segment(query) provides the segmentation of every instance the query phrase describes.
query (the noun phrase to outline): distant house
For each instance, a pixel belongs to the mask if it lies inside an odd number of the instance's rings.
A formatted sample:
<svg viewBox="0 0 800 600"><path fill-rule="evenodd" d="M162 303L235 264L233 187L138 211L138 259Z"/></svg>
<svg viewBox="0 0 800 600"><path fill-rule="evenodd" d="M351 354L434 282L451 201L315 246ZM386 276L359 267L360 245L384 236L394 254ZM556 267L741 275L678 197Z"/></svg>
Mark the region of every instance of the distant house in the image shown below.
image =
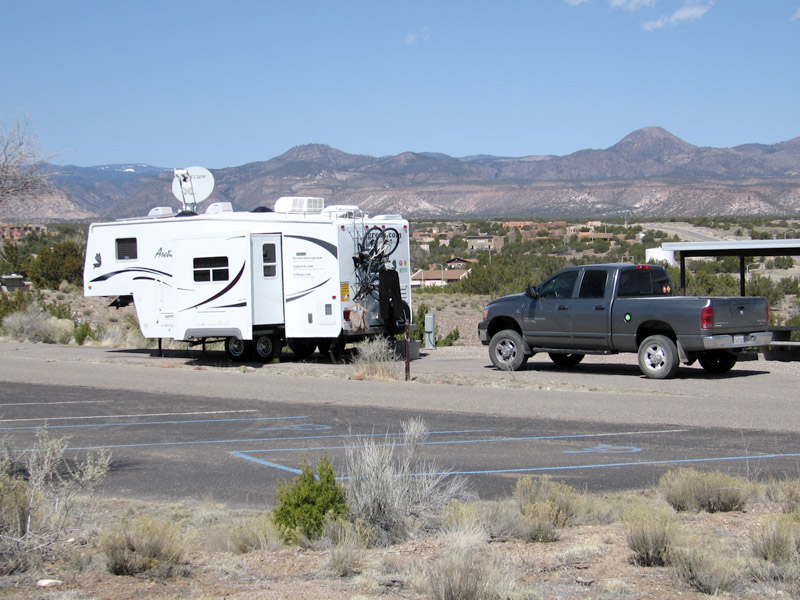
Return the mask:
<svg viewBox="0 0 800 600"><path fill-rule="evenodd" d="M47 233L47 227L40 225L30 225L32 224L22 225L0 223L0 239L5 240L19 240L31 233Z"/></svg>
<svg viewBox="0 0 800 600"><path fill-rule="evenodd" d="M500 251L504 247L505 241L505 236L480 235L478 236L467 236L467 242L469 250L491 250Z"/></svg>
<svg viewBox="0 0 800 600"><path fill-rule="evenodd" d="M467 266L480 262L476 259L472 259L457 257L453 257L446 262L446 264L448 269L463 269Z"/></svg>
<svg viewBox="0 0 800 600"><path fill-rule="evenodd" d="M411 275L411 284L412 288L427 287L431 287L435 286L442 287L459 280L467 277L470 271L463 269L451 269L442 269L418 270Z"/></svg>

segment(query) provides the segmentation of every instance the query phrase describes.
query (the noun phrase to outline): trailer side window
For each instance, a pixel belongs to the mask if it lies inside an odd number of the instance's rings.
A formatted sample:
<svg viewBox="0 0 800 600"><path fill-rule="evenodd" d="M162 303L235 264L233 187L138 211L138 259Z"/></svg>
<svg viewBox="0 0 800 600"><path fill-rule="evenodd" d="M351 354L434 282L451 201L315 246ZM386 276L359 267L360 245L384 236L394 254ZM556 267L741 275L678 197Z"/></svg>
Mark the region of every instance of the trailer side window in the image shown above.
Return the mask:
<svg viewBox="0 0 800 600"><path fill-rule="evenodd" d="M266 243L262 245L262 250L263 276L266 278L272 278L277 276L277 262L276 245L273 243Z"/></svg>
<svg viewBox="0 0 800 600"><path fill-rule="evenodd" d="M193 263L194 267L194 282L225 281L229 280L228 257L199 257L194 259Z"/></svg>
<svg viewBox="0 0 800 600"><path fill-rule="evenodd" d="M137 238L118 238L116 241L116 256L117 260L133 260L138 258L137 242Z"/></svg>

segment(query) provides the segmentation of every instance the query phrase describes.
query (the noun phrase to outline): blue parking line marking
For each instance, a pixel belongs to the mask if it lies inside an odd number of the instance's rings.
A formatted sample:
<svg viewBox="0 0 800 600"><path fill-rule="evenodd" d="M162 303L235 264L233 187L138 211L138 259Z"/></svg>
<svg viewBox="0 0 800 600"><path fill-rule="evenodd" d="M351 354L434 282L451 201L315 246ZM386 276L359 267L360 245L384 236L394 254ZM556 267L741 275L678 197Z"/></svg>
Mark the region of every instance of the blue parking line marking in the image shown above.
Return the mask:
<svg viewBox="0 0 800 600"><path fill-rule="evenodd" d="M283 470L298 475L303 471L297 469L275 463L270 462L248 456L239 452L232 452L233 456L257 463L261 465L271 467L279 470Z"/></svg>

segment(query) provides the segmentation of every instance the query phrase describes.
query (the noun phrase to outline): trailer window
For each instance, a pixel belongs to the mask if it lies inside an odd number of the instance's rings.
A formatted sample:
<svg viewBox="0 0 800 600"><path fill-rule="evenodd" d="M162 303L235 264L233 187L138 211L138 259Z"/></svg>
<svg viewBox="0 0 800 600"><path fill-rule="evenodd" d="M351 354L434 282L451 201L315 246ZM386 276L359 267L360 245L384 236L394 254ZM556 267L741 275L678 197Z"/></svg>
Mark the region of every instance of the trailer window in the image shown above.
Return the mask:
<svg viewBox="0 0 800 600"><path fill-rule="evenodd" d="M266 278L273 278L277 276L277 261L276 244L272 243L266 243L262 245L262 252L263 276Z"/></svg>
<svg viewBox="0 0 800 600"><path fill-rule="evenodd" d="M137 238L118 238L116 241L116 256L117 260L133 260L138 258L137 243Z"/></svg>
<svg viewBox="0 0 800 600"><path fill-rule="evenodd" d="M229 280L228 257L199 257L194 259L194 282L225 281Z"/></svg>

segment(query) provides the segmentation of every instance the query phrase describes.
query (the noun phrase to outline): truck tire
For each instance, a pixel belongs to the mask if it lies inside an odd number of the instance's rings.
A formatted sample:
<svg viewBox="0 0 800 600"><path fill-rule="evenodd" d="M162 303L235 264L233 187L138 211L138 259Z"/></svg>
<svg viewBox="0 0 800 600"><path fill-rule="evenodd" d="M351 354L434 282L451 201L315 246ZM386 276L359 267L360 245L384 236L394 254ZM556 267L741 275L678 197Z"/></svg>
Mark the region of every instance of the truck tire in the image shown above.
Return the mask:
<svg viewBox="0 0 800 600"><path fill-rule="evenodd" d="M573 367L580 363L586 355L578 353L562 354L564 353L549 353L549 356L554 363L559 367L566 368Z"/></svg>
<svg viewBox="0 0 800 600"><path fill-rule="evenodd" d="M275 358L279 357L281 348L280 341L277 336L269 335L260 335L255 338L253 346L253 354L256 359L266 362L270 362Z"/></svg>
<svg viewBox="0 0 800 600"><path fill-rule="evenodd" d="M649 378L659 379L672 378L676 373L680 364L676 345L669 337L662 335L654 335L647 338L640 344L638 352L638 361L641 372Z"/></svg>
<svg viewBox="0 0 800 600"><path fill-rule="evenodd" d="M719 374L727 372L733 368L737 361L737 356L726 351L719 350L715 351L710 351L702 354L698 357L698 361L702 368L709 373L715 374Z"/></svg>
<svg viewBox="0 0 800 600"><path fill-rule="evenodd" d="M225 339L225 351L227 355L232 361L239 362L246 360L250 355L252 342L243 340L234 336L232 336Z"/></svg>
<svg viewBox="0 0 800 600"><path fill-rule="evenodd" d="M497 369L508 371L510 370L517 371L522 369L528 360L528 356L525 352L525 344L520 334L513 330L502 330L494 335L491 340L489 346L489 353L491 361Z"/></svg>

